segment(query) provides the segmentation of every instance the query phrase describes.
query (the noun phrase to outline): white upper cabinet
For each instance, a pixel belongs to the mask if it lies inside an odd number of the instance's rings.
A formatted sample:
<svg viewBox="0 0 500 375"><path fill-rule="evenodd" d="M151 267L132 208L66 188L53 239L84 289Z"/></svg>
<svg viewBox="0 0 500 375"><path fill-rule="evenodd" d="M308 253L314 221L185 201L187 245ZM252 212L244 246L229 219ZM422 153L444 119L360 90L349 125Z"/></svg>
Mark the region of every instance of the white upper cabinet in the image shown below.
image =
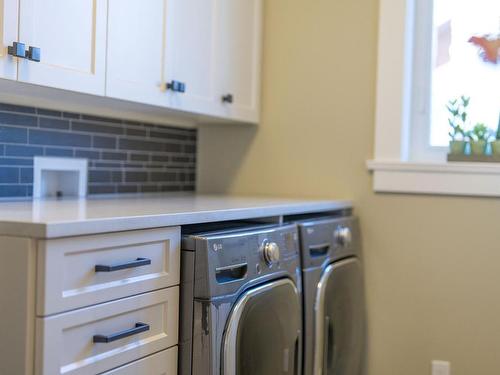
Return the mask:
<svg viewBox="0 0 500 375"><path fill-rule="evenodd" d="M18 8L19 4L18 0L0 0L0 78L17 79L17 59L8 54L8 46L12 47L14 42L18 42Z"/></svg>
<svg viewBox="0 0 500 375"><path fill-rule="evenodd" d="M216 97L215 84L215 61L214 48L216 0L168 0L166 42L167 49L166 60L167 70L166 83L172 88L168 90L170 106L174 109L190 112L205 114L216 114L219 103ZM176 91L175 83L180 83L183 92Z"/></svg>
<svg viewBox="0 0 500 375"><path fill-rule="evenodd" d="M43 86L141 103L188 113L244 122L258 123L259 112L262 16L262 0L4 0L0 0L0 77ZM8 50L17 42L19 48ZM12 57L14 51L19 57Z"/></svg>
<svg viewBox="0 0 500 375"><path fill-rule="evenodd" d="M162 84L165 80L166 74L166 42L165 38L167 6L168 0L109 0L108 26L107 77L106 96L165 107L168 103L168 97L162 90Z"/></svg>
<svg viewBox="0 0 500 375"><path fill-rule="evenodd" d="M149 0L145 2L140 0L109 0L108 29L107 87L106 94L111 97L167 107L187 112L205 114L215 114L218 103L215 96L214 78L214 0Z"/></svg>
<svg viewBox="0 0 500 375"><path fill-rule="evenodd" d="M216 40L217 60L216 64L217 68L216 78L218 90L218 99L223 105L223 117L227 117L232 119L251 122L259 122L260 77L262 32L262 0L217 0L217 26Z"/></svg>
<svg viewBox="0 0 500 375"><path fill-rule="evenodd" d="M40 62L35 62L28 59L19 59L18 79L22 81L52 87L91 94L104 95L105 81L105 71L107 4L107 0L22 0L20 8L19 33L19 40L26 44L27 49L31 46L40 49Z"/></svg>

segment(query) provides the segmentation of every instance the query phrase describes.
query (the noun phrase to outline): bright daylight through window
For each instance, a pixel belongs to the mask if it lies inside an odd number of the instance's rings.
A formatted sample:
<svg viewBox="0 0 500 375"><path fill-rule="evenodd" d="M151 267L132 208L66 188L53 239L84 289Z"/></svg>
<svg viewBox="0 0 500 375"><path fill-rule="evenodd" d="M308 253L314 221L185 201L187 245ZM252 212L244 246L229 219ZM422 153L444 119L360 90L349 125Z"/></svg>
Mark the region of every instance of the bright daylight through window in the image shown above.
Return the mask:
<svg viewBox="0 0 500 375"><path fill-rule="evenodd" d="M430 79L430 88L431 92L429 117L430 127L429 141L431 146L448 146L450 138L449 133L451 129L449 122L450 112L447 107L450 101L456 105L460 104L462 95L468 101L466 122L462 125L464 132L470 131L478 124L483 124L490 129L491 136L495 137L500 118L500 59L498 55L500 44L500 0L433 0L433 26L432 71ZM458 103L453 102L458 98Z"/></svg>
<svg viewBox="0 0 500 375"><path fill-rule="evenodd" d="M493 196L500 197L500 0L380 0L380 10L375 128L375 146L374 159L367 161L368 168L374 172L373 189L378 192L404 192L413 193Z"/></svg>

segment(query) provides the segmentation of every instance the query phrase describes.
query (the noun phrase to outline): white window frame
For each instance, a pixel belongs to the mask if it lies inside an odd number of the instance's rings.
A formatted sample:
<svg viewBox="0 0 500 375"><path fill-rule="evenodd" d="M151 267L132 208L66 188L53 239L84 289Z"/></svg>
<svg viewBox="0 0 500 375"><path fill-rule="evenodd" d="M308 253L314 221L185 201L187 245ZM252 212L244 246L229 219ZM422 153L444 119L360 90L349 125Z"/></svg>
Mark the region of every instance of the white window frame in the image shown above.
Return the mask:
<svg viewBox="0 0 500 375"><path fill-rule="evenodd" d="M445 158L446 148L431 147L429 143L430 130L429 119L430 98L428 96L430 85L431 64L418 64L421 69L414 69L415 48L423 49L418 43L425 43L425 38L415 38L415 33L420 32L415 21L417 8L429 4L431 0L380 0L380 6L375 128L375 146L374 159L367 162L368 169L374 172L374 191L379 192L390 192L481 196L500 196L500 165L492 163L447 163ZM432 51L430 51L425 58L430 61ZM419 110L413 113L413 107Z"/></svg>
<svg viewBox="0 0 500 375"><path fill-rule="evenodd" d="M434 56L436 52L434 49L428 47L433 45L434 34L433 25L433 0L419 0L414 3L414 19L418 20L414 25L412 54L413 65L411 89L412 96L411 101L410 130L411 128L410 152L409 157L411 161L420 162L445 162L447 157L448 147L431 146L431 114L432 110L431 103L432 77Z"/></svg>

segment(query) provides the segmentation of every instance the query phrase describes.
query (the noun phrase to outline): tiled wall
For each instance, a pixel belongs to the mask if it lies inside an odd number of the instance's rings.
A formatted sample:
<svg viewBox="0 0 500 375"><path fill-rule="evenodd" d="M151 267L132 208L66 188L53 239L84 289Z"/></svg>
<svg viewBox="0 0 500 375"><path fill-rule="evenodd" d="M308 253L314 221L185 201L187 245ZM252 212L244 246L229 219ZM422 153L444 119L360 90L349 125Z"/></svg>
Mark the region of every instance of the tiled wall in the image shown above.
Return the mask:
<svg viewBox="0 0 500 375"><path fill-rule="evenodd" d="M5 104L0 104L0 197L28 197L32 195L33 171L33 156L49 156L87 158L89 162L89 174L88 193L93 194L174 191L195 191L196 147L197 133L195 129L187 129L92 116Z"/></svg>

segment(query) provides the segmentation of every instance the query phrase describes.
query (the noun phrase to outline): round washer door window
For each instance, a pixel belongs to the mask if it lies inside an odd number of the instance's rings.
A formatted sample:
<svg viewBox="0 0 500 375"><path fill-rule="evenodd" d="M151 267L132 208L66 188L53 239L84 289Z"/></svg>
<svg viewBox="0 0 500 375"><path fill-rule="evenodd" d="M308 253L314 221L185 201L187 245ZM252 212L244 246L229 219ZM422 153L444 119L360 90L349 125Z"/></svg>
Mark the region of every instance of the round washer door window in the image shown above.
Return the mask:
<svg viewBox="0 0 500 375"><path fill-rule="evenodd" d="M301 310L300 299L297 289L291 280L285 279L266 284L248 291L241 296L231 313L224 337L223 348L223 375L273 375L286 374L293 375L298 374L301 361L300 354L301 322Z"/></svg>
<svg viewBox="0 0 500 375"><path fill-rule="evenodd" d="M331 264L325 270L318 285L315 307L315 328L314 375L356 375L360 373L365 340L365 321L364 288L361 263L356 259L352 258Z"/></svg>

